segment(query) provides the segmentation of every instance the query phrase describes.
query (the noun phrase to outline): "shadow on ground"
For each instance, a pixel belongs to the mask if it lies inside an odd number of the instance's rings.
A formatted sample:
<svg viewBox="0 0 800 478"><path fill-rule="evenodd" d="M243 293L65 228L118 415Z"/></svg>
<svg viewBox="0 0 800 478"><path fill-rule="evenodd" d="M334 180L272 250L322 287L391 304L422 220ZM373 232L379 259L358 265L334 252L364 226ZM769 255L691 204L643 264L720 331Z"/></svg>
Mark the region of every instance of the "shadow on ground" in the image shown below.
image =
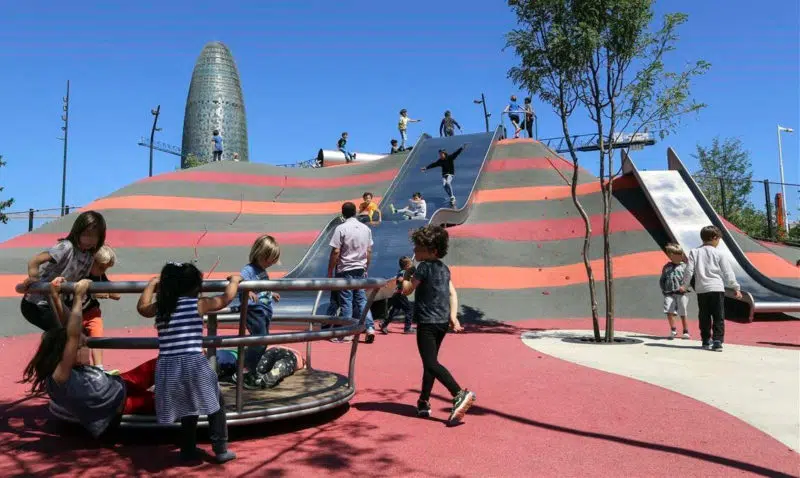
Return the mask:
<svg viewBox="0 0 800 478"><path fill-rule="evenodd" d="M518 327L512 323L486 318L485 314L482 310L466 305L462 305L460 313L458 315L459 320L467 333L499 334L516 335L520 335L526 332L540 331L547 330L540 328L532 328Z"/></svg>

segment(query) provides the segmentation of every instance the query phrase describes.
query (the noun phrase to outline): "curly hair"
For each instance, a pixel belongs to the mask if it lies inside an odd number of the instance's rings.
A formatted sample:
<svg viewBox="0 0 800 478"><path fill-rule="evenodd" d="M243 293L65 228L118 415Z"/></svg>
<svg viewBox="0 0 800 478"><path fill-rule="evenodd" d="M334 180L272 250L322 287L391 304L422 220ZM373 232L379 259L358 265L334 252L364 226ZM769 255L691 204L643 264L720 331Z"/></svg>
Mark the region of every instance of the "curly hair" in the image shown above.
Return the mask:
<svg viewBox="0 0 800 478"><path fill-rule="evenodd" d="M447 255L449 244L449 234L445 228L437 225L426 225L414 231L411 236L411 240L415 245L435 252L436 256L441 259Z"/></svg>

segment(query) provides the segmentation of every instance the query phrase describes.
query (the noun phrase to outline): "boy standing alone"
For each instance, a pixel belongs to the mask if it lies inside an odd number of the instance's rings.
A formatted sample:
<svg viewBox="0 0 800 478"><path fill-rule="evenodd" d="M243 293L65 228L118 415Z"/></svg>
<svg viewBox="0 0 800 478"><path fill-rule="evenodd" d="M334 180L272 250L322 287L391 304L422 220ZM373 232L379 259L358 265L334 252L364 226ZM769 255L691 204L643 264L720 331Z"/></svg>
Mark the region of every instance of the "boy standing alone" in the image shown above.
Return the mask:
<svg viewBox="0 0 800 478"><path fill-rule="evenodd" d="M223 152L223 140L220 134L219 130L214 130L212 135L213 153L212 161L221 161Z"/></svg>
<svg viewBox="0 0 800 478"><path fill-rule="evenodd" d="M721 232L717 227L710 225L701 229L700 234L703 245L689 252L687 265L680 291L685 293L692 278L696 278L694 287L697 293L700 331L703 348L721 352L723 348L725 320L724 301L726 286L734 290L736 299L742 299L741 292L728 259L717 250L721 237Z"/></svg>

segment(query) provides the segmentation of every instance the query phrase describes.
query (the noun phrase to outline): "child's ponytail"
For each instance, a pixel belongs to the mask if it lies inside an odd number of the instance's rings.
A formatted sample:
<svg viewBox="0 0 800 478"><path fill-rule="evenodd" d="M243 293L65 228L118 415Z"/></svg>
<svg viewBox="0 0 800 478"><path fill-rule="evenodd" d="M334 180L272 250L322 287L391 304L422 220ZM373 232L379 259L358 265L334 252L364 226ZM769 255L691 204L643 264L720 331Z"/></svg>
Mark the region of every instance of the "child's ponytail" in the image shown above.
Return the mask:
<svg viewBox="0 0 800 478"><path fill-rule="evenodd" d="M169 262L162 268L156 300L156 306L157 310L156 319L157 323L167 325L171 316L175 311L180 297L191 296L198 296L202 283L202 273L192 263L179 263Z"/></svg>

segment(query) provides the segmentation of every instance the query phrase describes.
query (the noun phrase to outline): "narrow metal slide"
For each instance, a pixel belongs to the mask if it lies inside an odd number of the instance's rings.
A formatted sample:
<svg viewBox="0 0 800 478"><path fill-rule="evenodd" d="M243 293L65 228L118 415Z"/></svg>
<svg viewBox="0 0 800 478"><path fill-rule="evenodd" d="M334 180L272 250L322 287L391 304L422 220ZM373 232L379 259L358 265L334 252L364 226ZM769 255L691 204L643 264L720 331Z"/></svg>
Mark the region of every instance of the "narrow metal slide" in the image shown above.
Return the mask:
<svg viewBox="0 0 800 478"><path fill-rule="evenodd" d="M800 312L800 288L771 279L757 269L745 254L722 220L717 214L675 152L669 147L668 152L668 171L640 171L629 157L623 157L623 173L634 175L671 239L687 251L701 245L699 232L702 227L712 224L720 228L723 237L718 249L731 261L737 281L741 286L743 297L739 305L746 305L745 317L751 322L758 313ZM735 300L732 291L726 291L726 297Z"/></svg>
<svg viewBox="0 0 800 478"><path fill-rule="evenodd" d="M464 222L468 216L479 178L496 142L500 137L500 128L494 132L438 138L423 135L414 147L380 201L381 222L371 225L374 243L369 275L373 277L393 277L398 269L398 258L404 255L412 256L413 252L409 237L410 232L427 223L455 225ZM334 230L342 221L338 215L328 223L299 263L284 277L291 278L317 278L326 277L330 251L330 241ZM326 310L329 297L322 297L320 302L316 303L317 293L295 292L283 294L280 303L276 305L276 311L285 314L311 314ZM453 183L453 188L456 199L456 208L451 208L442 186L441 169L434 169L424 172L420 169L437 160L440 148L452 153L465 144L466 148L455 161L456 174ZM403 214L392 214L390 204L399 209L406 206L414 192L421 193L427 204L428 220L405 220ZM385 298L392 294L391 284L378 295L377 299ZM371 191L377 196L381 192Z"/></svg>

